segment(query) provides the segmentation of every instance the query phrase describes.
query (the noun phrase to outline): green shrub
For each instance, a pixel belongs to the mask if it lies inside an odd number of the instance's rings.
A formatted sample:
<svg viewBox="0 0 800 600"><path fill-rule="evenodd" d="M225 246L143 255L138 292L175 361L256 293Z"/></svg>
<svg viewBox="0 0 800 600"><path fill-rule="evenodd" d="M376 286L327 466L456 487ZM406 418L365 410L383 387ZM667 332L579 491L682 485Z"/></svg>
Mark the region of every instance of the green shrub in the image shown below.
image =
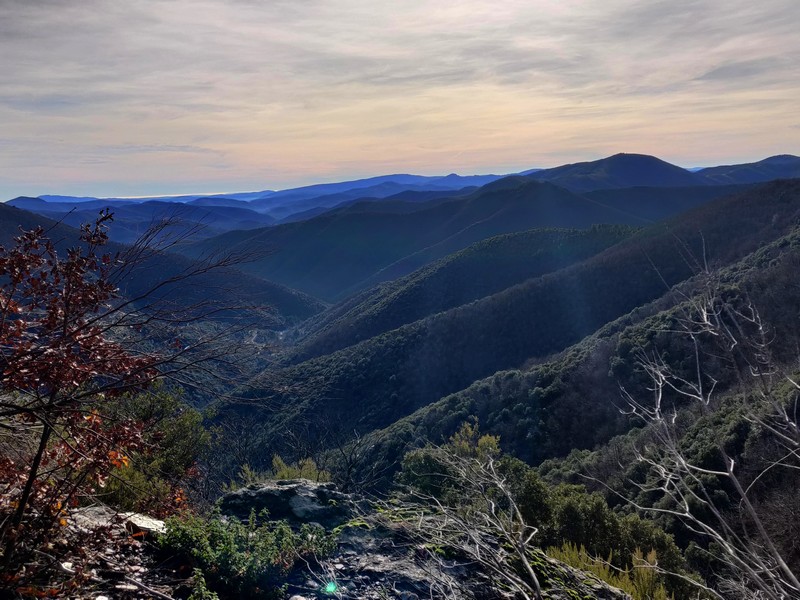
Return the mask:
<svg viewBox="0 0 800 600"><path fill-rule="evenodd" d="M114 399L113 407L109 408L110 419L132 419L145 424L145 432L139 448L129 453L124 465L117 468L100 495L104 502L119 509L139 511L160 516L173 513L184 505L185 494L182 488L192 477L196 461L203 456L210 444L210 435L204 426L202 414L183 401L180 390L168 389L162 383L156 383L148 392L128 395Z"/></svg>
<svg viewBox="0 0 800 600"><path fill-rule="evenodd" d="M460 482L438 458L436 449L432 445L405 453L402 460L402 468L397 477L399 483L412 487L423 494L443 498L449 494L460 495ZM500 456L499 437L481 434L477 419L464 422L443 448L443 449L457 457L484 460L490 457L494 458Z"/></svg>
<svg viewBox="0 0 800 600"><path fill-rule="evenodd" d="M194 584L192 593L187 600L219 600L219 596L214 592L208 589L203 573L200 569L195 569L193 574Z"/></svg>
<svg viewBox="0 0 800 600"><path fill-rule="evenodd" d="M284 521L267 521L263 512L259 520L253 512L246 524L234 518L223 518L218 513L206 518L193 515L171 518L166 521L167 532L158 539L161 549L173 558L201 571L202 577L196 579L198 587L217 594L222 598L280 598L285 576L299 559L313 560L332 551L335 546L335 537L316 525L303 525L297 533Z"/></svg>
<svg viewBox="0 0 800 600"><path fill-rule="evenodd" d="M518 459L500 453L498 437L481 435L476 422L469 421L463 424L456 434L440 449L429 446L405 454L398 480L425 496L432 496L449 505L470 510L475 508L474 499L463 493L463 484L458 473L450 472L439 456L442 450L466 458L482 459L490 456L494 458L498 475L505 481L525 523L539 530L531 543L543 547L565 548L569 546L582 549L587 556L609 557L609 568L621 573L634 569L635 574L644 569L634 568L636 552L657 554L660 568L680 576L659 576L659 585L664 584L668 592L680 597L685 596L693 587L681 577L688 576L686 562L672 536L666 533L656 524L635 514L622 514L614 511L600 493L588 493L584 486L563 484L553 486L546 483L535 470Z"/></svg>

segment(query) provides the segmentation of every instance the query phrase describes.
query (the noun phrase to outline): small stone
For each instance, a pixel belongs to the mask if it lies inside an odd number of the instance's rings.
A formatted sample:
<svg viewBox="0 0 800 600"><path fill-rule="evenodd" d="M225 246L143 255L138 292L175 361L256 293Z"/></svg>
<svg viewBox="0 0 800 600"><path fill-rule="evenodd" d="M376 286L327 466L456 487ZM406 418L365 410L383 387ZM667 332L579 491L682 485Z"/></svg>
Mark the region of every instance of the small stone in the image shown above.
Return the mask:
<svg viewBox="0 0 800 600"><path fill-rule="evenodd" d="M146 534L155 533L162 534L166 532L166 526L163 521L138 513L122 513L121 515L125 520L125 526L129 533L135 534L142 532Z"/></svg>

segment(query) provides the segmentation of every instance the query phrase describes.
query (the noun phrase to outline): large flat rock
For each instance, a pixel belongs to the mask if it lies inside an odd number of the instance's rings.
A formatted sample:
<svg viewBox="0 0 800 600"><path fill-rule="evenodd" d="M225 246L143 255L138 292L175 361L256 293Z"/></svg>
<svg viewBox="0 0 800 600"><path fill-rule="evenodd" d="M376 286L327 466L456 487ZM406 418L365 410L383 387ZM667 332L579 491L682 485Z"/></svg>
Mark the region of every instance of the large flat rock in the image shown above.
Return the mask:
<svg viewBox="0 0 800 600"><path fill-rule="evenodd" d="M340 492L334 484L312 482L307 479L274 481L247 487L229 493L222 497L219 504L222 514L246 520L253 511L257 514L266 509L271 520L287 520L290 524L307 523L317 523L328 529L339 526L352 518L356 513L356 503L350 495Z"/></svg>

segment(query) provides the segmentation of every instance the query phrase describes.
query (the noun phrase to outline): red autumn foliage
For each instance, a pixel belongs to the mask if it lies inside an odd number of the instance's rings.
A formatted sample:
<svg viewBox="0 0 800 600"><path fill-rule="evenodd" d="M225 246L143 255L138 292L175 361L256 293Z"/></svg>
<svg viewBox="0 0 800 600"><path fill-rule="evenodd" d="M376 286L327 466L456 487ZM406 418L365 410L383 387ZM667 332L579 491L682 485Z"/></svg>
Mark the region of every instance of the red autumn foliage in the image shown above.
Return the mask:
<svg viewBox="0 0 800 600"><path fill-rule="evenodd" d="M152 367L157 361L152 357L135 356L125 352L121 345L108 337L101 316L109 301L117 297L117 289L110 281L111 271L118 257L98 253L108 240L104 225L112 216L104 212L93 226L83 226L80 245L67 251L67 258L61 259L42 228L22 233L9 250L0 246L0 365L2 372L0 383L5 391L14 391L40 398L46 397L51 404L64 404L81 386L102 381L105 393L113 393L153 379ZM108 385L108 381L123 385Z"/></svg>
<svg viewBox="0 0 800 600"><path fill-rule="evenodd" d="M119 310L118 291L112 280L113 269L119 266L120 256L101 252L107 243L106 225L112 216L105 211L92 226L82 226L79 243L62 258L42 227L21 233L10 248L0 247L0 408L0 425L7 433L5 447L0 448L0 544L2 580L20 585L31 578L30 558L51 548L60 528L67 524L67 509L104 486L115 469L127 466L128 454L141 448L143 423L122 419L106 419L98 408L121 393L143 389L159 375L157 368L164 358L154 353L143 354L130 351L119 340L121 319L108 319Z"/></svg>

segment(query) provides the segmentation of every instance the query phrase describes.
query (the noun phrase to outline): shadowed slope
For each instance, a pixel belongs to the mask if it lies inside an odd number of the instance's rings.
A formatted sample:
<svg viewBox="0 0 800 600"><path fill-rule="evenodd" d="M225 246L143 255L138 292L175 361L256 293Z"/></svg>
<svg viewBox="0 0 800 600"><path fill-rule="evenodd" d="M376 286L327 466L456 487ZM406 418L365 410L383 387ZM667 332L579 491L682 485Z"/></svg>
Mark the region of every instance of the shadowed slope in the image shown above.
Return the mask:
<svg viewBox="0 0 800 600"><path fill-rule="evenodd" d="M249 232L231 232L194 245L188 252L196 254L216 248L267 250L269 255L247 267L247 271L327 300L335 300L382 281L407 274L428 263L490 236L540 227L587 227L596 223L631 223L637 219L547 183L534 182L524 177L511 177L489 184L467 197L447 202L435 201L433 207L404 214L344 211L325 214L306 221Z"/></svg>

